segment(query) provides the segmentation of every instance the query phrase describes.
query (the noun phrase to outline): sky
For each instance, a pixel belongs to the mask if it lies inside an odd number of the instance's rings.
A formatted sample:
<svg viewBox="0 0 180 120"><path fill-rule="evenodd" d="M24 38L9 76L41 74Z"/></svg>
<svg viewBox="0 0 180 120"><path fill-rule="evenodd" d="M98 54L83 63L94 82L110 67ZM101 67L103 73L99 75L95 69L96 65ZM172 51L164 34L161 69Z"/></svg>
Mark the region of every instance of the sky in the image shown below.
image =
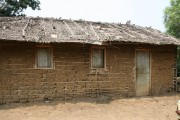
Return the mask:
<svg viewBox="0 0 180 120"><path fill-rule="evenodd" d="M139 25L145 27L150 27L150 26L155 29L157 29L165 33L165 29L163 21L164 11L165 7L169 6L170 2L170 0L39 0L41 3L40 8L41 6L41 10L39 12L38 10L34 11L29 8L24 13L28 16L38 17L36 16L43 17L50 17L66 19L78 20L79 19L91 21L105 22L116 23L125 23L130 20L132 24L134 24Z"/></svg>

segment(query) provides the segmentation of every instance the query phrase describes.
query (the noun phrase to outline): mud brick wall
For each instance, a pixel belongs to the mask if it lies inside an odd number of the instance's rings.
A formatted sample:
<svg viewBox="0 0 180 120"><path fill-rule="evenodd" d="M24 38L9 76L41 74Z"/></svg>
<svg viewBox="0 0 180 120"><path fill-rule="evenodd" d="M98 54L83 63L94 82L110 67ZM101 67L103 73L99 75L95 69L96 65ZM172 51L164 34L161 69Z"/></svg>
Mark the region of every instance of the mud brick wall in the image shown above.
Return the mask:
<svg viewBox="0 0 180 120"><path fill-rule="evenodd" d="M170 46L164 46L158 47L160 46L154 46L152 49L151 70L151 90L152 94L159 94L167 92L172 91L174 86L173 85L173 79L175 72L174 74L174 69L176 66L176 47Z"/></svg>
<svg viewBox="0 0 180 120"><path fill-rule="evenodd" d="M135 96L135 80L136 76L135 65L135 49L143 48L144 49L151 49L152 54L151 55L151 94L155 94L162 93L169 91L172 87L173 72L172 67L175 63L175 46L158 46L126 44L116 45L112 45L106 46L106 69L100 70L95 70L91 69L91 45L75 44L50 44L53 49L53 61L54 69L39 69L35 68L36 44L34 43L12 42L0 42L0 103L19 102L26 102L43 101L44 99L55 100L67 100L79 98L95 98L99 97L104 96L111 98L127 97L131 96Z"/></svg>

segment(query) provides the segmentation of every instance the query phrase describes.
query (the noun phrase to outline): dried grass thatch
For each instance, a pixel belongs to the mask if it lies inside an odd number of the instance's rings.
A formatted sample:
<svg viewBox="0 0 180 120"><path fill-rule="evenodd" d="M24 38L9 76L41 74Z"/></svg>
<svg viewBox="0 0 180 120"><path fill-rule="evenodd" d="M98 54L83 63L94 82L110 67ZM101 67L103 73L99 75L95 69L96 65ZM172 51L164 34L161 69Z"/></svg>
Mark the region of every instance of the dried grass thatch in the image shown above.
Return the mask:
<svg viewBox="0 0 180 120"><path fill-rule="evenodd" d="M73 42L80 43L97 44L101 45L111 41L129 43L141 43L161 45L173 44L174 45L180 45L180 42L175 38L171 36L165 34L157 30L151 28L136 26L138 25L133 25L129 23L125 24L106 23L94 22L84 21L80 20L76 21L70 20L65 20L50 18L42 18L36 17L38 18L22 17L0 17L0 39L3 40L27 41L33 42L44 43L62 43Z"/></svg>

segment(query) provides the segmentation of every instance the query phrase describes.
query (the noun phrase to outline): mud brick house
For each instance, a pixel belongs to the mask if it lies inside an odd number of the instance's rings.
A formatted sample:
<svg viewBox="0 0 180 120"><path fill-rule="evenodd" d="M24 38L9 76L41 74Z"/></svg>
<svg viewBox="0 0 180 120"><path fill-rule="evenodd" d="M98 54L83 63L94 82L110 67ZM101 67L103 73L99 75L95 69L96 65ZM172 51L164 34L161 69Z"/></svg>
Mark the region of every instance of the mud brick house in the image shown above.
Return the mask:
<svg viewBox="0 0 180 120"><path fill-rule="evenodd" d="M54 100L65 100L88 97L95 98L103 96L114 98L133 96L154 95L168 92L175 89L176 65L176 49L180 42L174 38L151 28L137 26L129 23L125 24L106 23L94 22L78 20L78 21L49 18L9 17L0 17L0 103L19 102L26 102L41 101L45 99Z"/></svg>

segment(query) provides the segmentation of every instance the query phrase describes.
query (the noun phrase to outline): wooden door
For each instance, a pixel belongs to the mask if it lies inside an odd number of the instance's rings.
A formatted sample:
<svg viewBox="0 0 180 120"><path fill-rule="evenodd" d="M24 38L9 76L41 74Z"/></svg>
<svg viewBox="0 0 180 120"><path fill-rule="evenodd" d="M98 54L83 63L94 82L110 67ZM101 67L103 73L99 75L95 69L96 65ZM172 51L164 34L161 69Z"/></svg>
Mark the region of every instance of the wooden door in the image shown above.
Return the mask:
<svg viewBox="0 0 180 120"><path fill-rule="evenodd" d="M136 51L136 96L142 96L149 95L150 87L150 52L148 51Z"/></svg>

